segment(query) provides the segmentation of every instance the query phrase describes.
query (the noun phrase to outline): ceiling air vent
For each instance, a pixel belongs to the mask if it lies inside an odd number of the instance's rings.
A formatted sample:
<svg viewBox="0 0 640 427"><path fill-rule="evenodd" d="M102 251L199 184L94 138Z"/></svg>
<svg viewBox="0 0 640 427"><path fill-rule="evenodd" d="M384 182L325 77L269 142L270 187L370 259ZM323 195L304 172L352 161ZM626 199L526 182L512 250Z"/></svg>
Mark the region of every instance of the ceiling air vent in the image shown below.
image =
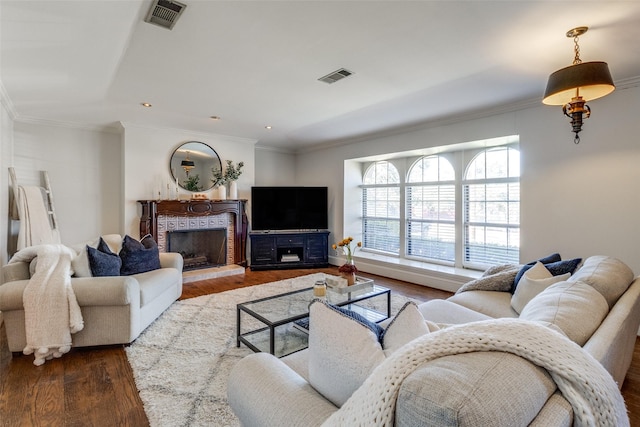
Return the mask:
<svg viewBox="0 0 640 427"><path fill-rule="evenodd" d="M179 2L167 0L154 0L151 5L149 12L145 18L145 22L151 23L171 30L186 7L186 5Z"/></svg>
<svg viewBox="0 0 640 427"><path fill-rule="evenodd" d="M353 74L352 72L347 70L343 68L340 69L335 71L329 74L318 79L318 80L329 84L334 83L340 80L350 76Z"/></svg>

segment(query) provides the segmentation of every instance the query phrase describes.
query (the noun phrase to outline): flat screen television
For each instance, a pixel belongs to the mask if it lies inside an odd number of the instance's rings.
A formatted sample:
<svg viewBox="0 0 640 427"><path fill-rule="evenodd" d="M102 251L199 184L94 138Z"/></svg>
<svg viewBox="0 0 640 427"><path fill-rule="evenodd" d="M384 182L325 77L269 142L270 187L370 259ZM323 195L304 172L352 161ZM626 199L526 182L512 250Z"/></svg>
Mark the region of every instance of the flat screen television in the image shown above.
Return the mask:
<svg viewBox="0 0 640 427"><path fill-rule="evenodd" d="M301 230L328 230L328 194L327 187L265 187L257 186L251 188L251 203L252 231Z"/></svg>

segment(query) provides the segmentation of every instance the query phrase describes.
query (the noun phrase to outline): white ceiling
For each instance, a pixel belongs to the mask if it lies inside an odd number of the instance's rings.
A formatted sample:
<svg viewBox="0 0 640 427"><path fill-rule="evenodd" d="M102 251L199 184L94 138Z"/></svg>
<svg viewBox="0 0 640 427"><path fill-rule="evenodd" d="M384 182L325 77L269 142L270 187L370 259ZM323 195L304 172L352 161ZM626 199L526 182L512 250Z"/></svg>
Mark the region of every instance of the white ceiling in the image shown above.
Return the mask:
<svg viewBox="0 0 640 427"><path fill-rule="evenodd" d="M618 85L637 80L640 73L640 1L482 1L476 0L460 1L250 1L180 0L188 5L172 31L143 21L152 1L116 0L0 0L0 78L17 119L92 127L113 125L119 121L250 138L262 146L301 150L317 144L333 143L455 116L470 116L483 112L519 108L539 102L550 73L573 62L573 41L565 36L566 30L583 24L591 28L580 40L582 61L606 60ZM355 75L330 85L316 80L343 66ZM141 107L142 101L154 104L152 108ZM214 115L223 118L217 122L209 118Z"/></svg>

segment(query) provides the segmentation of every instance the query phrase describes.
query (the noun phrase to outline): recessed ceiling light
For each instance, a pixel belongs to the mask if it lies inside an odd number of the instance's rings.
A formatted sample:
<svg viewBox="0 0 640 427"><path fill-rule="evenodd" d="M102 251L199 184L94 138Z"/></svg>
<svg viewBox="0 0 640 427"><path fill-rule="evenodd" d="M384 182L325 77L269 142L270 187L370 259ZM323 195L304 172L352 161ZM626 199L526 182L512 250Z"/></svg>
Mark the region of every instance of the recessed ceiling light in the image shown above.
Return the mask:
<svg viewBox="0 0 640 427"><path fill-rule="evenodd" d="M264 129L271 130L272 128L272 126L268 125L264 127L266 128Z"/></svg>
<svg viewBox="0 0 640 427"><path fill-rule="evenodd" d="M147 107L152 107L152 104L151 104L147 102L145 102L141 103L142 106Z"/></svg>
<svg viewBox="0 0 640 427"><path fill-rule="evenodd" d="M219 116L217 116L213 115L215 116L211 116L209 117L213 120L221 120L221 117Z"/></svg>

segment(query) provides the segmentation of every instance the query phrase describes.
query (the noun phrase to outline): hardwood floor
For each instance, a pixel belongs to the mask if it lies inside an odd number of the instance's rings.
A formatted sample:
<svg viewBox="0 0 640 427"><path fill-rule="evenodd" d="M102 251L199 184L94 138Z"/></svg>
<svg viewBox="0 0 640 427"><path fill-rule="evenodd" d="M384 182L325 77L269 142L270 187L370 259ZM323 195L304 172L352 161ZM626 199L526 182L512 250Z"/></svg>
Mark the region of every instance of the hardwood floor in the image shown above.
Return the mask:
<svg viewBox="0 0 640 427"><path fill-rule="evenodd" d="M72 349L70 353L37 367L32 364L33 357L14 354L11 358L7 353L4 325L0 333L0 405L0 426L6 427L21 426L147 426L148 422L129 366L123 346ZM332 268L312 270L289 270L256 272L248 270L244 274L185 284L182 299L280 280L320 271L335 274L338 269ZM640 427L640 339L636 339L632 364L622 389L630 413L631 425ZM364 274L375 279L377 283L390 288L394 292L422 301L448 297L450 293L404 282L372 275Z"/></svg>

